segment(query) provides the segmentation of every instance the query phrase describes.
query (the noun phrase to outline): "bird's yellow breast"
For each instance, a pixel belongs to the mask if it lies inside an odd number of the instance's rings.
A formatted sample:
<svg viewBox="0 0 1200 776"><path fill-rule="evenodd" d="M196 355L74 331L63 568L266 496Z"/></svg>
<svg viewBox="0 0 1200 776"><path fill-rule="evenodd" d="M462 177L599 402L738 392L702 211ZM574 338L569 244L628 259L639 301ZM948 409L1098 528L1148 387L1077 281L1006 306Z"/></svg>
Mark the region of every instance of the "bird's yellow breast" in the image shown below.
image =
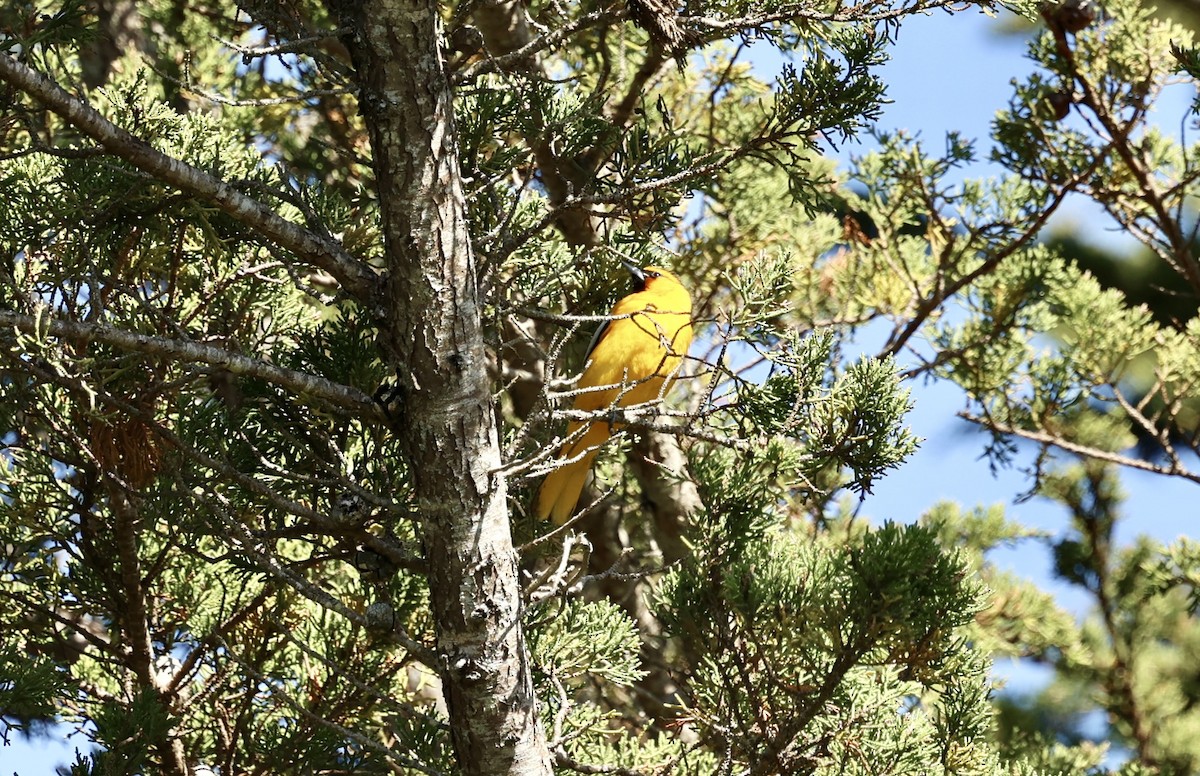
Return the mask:
<svg viewBox="0 0 1200 776"><path fill-rule="evenodd" d="M631 271L643 284L643 289L622 299L610 311L614 318L598 331L577 388L586 392L575 395L574 409L593 411L654 401L666 393L666 383L678 369L690 346L693 332L691 320L692 308L690 296L676 277L667 270L655 266L640 270L631 267ZM572 421L559 455L563 462L548 474L539 490L534 508L537 515L561 525L569 519L577 504L593 460L616 426L604 419Z"/></svg>
<svg viewBox="0 0 1200 776"><path fill-rule="evenodd" d="M621 316L610 322L589 357L589 361L579 382L579 387L600 386L615 386L577 396L574 408L584 410L602 409L615 403L624 406L652 401L662 395L664 382L676 372L692 341L691 300L685 289L672 277L652 280L645 290L625 297L614 306L610 315Z"/></svg>

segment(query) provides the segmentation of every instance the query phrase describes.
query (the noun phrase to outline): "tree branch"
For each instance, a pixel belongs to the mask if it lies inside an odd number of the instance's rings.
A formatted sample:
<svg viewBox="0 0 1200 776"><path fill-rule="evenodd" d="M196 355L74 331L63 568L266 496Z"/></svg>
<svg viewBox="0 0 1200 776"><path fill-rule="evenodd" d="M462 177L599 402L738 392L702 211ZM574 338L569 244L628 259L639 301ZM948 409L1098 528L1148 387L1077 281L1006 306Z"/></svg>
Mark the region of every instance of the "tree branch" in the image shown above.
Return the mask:
<svg viewBox="0 0 1200 776"><path fill-rule="evenodd" d="M57 337L95 341L130 351L170 358L178 362L205 363L223 368L234 374L255 377L285 388L302 397L313 397L335 406L351 410L356 416L382 422L386 420L378 405L364 392L313 374L278 367L263 361L202 343L140 334L102 323L87 323L43 316L38 317L0 310L0 326L38 336L52 335Z"/></svg>
<svg viewBox="0 0 1200 776"><path fill-rule="evenodd" d="M496 56L489 56L455 75L452 83L457 86L488 73L499 72L511 72L519 66L530 68L539 67L531 64L537 55L553 48L582 30L604 25L626 17L629 12L620 4L584 15L574 21L540 37L534 38L528 33L528 24L520 25L504 19L503 14L516 14L525 12L519 5L492 2L484 7L476 10L475 15L490 48L501 53Z"/></svg>
<svg viewBox="0 0 1200 776"><path fill-rule="evenodd" d="M1121 121L1110 109L1111 97L1096 88L1089 76L1079 68L1073 51L1067 40L1067 30L1043 7L1043 14L1054 37L1057 52L1069 69L1069 77L1079 85L1083 97L1078 102L1090 109L1110 138L1108 148L1113 149L1136 181L1140 203L1149 207L1154 216L1153 220L1162 232L1169 251L1161 255L1195 291L1200 291L1200 262L1193 253L1191 243L1182 226L1168 211L1168 206L1142 153L1136 152L1129 137L1147 111L1144 102L1129 120ZM1141 84L1147 88L1141 100L1149 93L1149 84Z"/></svg>
<svg viewBox="0 0 1200 776"><path fill-rule="evenodd" d="M1153 473L1179 477L1200 484L1200 474L1178 466L1161 466L1151 462L1072 442L1041 431L1024 429L965 412L959 412L959 417L993 431L1003 434L1008 434L1083 456Z"/></svg>
<svg viewBox="0 0 1200 776"><path fill-rule="evenodd" d="M1001 263L1035 240L1042 228L1056 211L1069 193L1093 174L1110 150L1106 148L1104 153L1098 154L1083 172L1057 187L1049 203L1040 209L1037 215L1017 238L985 259L974 269L949 282L940 272L932 292L917 305L912 317L906 325L893 331L883 349L877 357L881 358L898 354L929 318L945 302L957 293L981 278L995 271ZM939 267L953 266L954 262L948 261L944 255L938 260ZM943 251L951 251L952 244L948 243Z"/></svg>
<svg viewBox="0 0 1200 776"><path fill-rule="evenodd" d="M105 486L109 493L109 502L114 518L112 526L119 563L121 609L116 612L128 650L125 656L126 668L134 674L141 689L150 692L165 712L169 712L170 701L162 695L168 679L159 675L155 665L157 658L151 632L152 625L140 555L142 520L135 503L115 481L105 477ZM187 776L188 770L185 751L178 727L174 724L154 736L154 744L159 753L162 772L176 776Z"/></svg>
<svg viewBox="0 0 1200 776"><path fill-rule="evenodd" d="M85 101L68 93L50 78L7 55L0 55L0 80L25 93L101 144L110 152L148 175L216 205L224 212L304 261L333 275L348 293L366 304L372 302L377 292L377 277L370 267L352 256L337 242L284 219L267 205L240 192L233 185L183 161L167 155L107 119Z"/></svg>
<svg viewBox="0 0 1200 776"><path fill-rule="evenodd" d="M359 106L370 136L377 195L381 204L387 282L380 344L398 373L405 396L403 422L394 426L412 482L412 501L418 514L428 569L431 614L437 629L436 667L442 679L456 756L462 773L501 776L549 776L553 765L537 709L529 651L525 641L517 557L512 541L506 477L500 473L501 455L474 247L470 238L451 88L441 53L444 43L438 5L434 0L328 0L340 23L355 30L346 37L360 91Z"/></svg>

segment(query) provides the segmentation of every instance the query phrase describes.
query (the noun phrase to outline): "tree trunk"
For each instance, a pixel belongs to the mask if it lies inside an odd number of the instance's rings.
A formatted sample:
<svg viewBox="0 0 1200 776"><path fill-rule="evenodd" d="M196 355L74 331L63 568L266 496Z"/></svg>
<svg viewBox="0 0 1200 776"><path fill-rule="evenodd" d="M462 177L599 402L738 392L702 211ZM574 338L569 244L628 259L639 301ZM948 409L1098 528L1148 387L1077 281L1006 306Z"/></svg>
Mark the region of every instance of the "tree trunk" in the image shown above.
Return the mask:
<svg viewBox="0 0 1200 776"><path fill-rule="evenodd" d="M350 32L346 37L357 72L360 108L370 133L375 174L382 210L387 269L381 342L396 366L405 402L396 427L405 449L422 526L438 640L437 649L457 756L465 774L550 774L550 757L537 713L521 619L521 601L516 558L511 539L505 479L498 473L501 458L489 380L475 263L465 219L466 207L457 155L451 93L440 52L441 33L436 4L431 0L330 0Z"/></svg>

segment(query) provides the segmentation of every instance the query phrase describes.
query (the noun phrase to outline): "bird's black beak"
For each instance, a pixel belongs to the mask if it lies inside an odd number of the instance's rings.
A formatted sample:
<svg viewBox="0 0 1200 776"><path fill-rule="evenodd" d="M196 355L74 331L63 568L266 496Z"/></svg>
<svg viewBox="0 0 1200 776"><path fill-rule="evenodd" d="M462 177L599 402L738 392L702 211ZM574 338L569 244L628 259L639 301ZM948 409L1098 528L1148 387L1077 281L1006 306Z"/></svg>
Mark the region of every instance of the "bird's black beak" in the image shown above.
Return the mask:
<svg viewBox="0 0 1200 776"><path fill-rule="evenodd" d="M621 263L625 268L635 279L639 287L644 285L645 281L645 274L641 268L626 260L621 260Z"/></svg>

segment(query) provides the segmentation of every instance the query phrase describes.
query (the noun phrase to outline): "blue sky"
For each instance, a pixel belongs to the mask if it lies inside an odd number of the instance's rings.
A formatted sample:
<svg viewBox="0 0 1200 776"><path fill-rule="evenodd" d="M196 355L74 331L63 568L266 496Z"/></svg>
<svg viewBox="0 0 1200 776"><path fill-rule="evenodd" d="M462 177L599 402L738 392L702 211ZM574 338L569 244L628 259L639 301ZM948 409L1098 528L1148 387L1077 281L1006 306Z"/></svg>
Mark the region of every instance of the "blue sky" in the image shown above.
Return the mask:
<svg viewBox="0 0 1200 776"><path fill-rule="evenodd" d="M987 161L989 125L996 111L1006 106L1011 80L1032 72L1034 64L1024 57L1024 38L996 34L997 23L979 14L936 15L906 21L885 74L890 100L878 125L881 130L904 129L921 137L932 148L941 148L944 133L955 130L975 140L979 162L964 171L970 178L1002 174L1002 170ZM979 459L985 440L953 415L962 405L961 394L952 385L913 385L916 407L909 419L917 433L928 441L903 468L882 482L865 502L865 511L878 517L913 518L939 498L953 500L966 505L1008 502L1029 486L1018 470L991 475L987 462ZM1185 533L1196 534L1195 510L1181 509L1183 505L1200 502L1196 484L1144 472L1122 470L1128 520L1118 534L1126 542L1139 532L1167 541ZM1117 247L1128 240L1096 206L1076 198L1051 222L1050 229L1079 227L1088 240ZM1035 500L1010 509L1026 523L1047 530L1059 530L1065 522L1061 509L1047 502ZM1170 89L1160 107L1157 120L1166 127L1177 126L1193 95L1191 86ZM850 145L838 150L839 159L862 153L866 147Z"/></svg>
<svg viewBox="0 0 1200 776"><path fill-rule="evenodd" d="M1035 68L1025 56L1025 37L1000 34L998 23L978 13L937 14L905 21L884 76L892 104L886 107L877 127L882 131L906 130L919 136L932 151L942 148L942 138L951 130L976 140L977 163L962 172L972 178L1000 175L1004 170L988 162L990 122L998 109L1006 108L1013 78L1021 79ZM981 457L986 439L954 413L965 405L960 391L950 384L912 385L915 407L908 420L916 434L926 440L907 463L880 482L863 504L862 513L874 520L913 521L939 500L955 501L965 507L1003 503L1009 516L1033 528L1061 535L1067 524L1067 513L1058 505L1039 497L1017 505L1013 499L1030 485L1019 467L1033 462L1031 446L1018 458L1018 468L993 473ZM1125 469L1120 473L1127 498L1116 534L1125 544L1141 533L1167 543L1182 535L1196 535L1200 493L1193 482ZM1092 604L1082 592L1053 580L1050 548L1045 543L1025 542L1015 548L996 551L990 558L999 566L1033 580L1056 595L1061 605L1079 616ZM1115 248L1129 241L1097 207L1079 198L1068 201L1049 228L1079 228L1085 239ZM1177 128L1194 95L1190 84L1168 88L1155 119L1161 126ZM997 666L996 674L1018 692L1033 689L1047 678L1044 671L1007 662ZM851 144L834 152L840 160L864 153L870 148Z"/></svg>
<svg viewBox="0 0 1200 776"><path fill-rule="evenodd" d="M892 60L882 71L892 104L886 107L878 126L883 131L903 129L919 136L932 148L940 148L946 131L955 131L975 140L978 157L987 160L989 124L996 111L1006 106L1011 80L1028 74L1034 66L1024 58L1025 40L996 34L997 22L972 11L951 17L939 12L927 17L909 18L902 26ZM954 416L963 400L953 385L914 386L915 409L908 419L915 432L926 440L909 462L880 482L863 504L863 513L873 520L913 521L938 500L953 500L967 507L1000 503L1008 505L1008 513L1026 524L1055 533L1063 531L1067 519L1062 509L1041 499L1013 506L1013 497L1027 489L1028 483L1018 470L1002 471L995 477L980 456L985 441ZM1195 484L1128 470L1122 476L1128 499L1119 536L1125 541L1142 532L1167 542L1182 534L1196 535L1196 508L1183 506L1200 503ZM53 773L56 766L72 760L74 745L86 749L86 742L15 742L0 750L0 772L34 776ZM1088 603L1082 596L1051 581L1050 556L1046 546L1031 543L994 554L994 562L1055 591L1065 607L1080 614ZM1079 203L1066 207L1064 219L1086 227L1093 240L1108 242L1122 240L1094 210ZM1043 672L1004 664L997 671L1016 689L1028 689L1044 679ZM1192 97L1190 87L1173 95L1163 125L1174 126ZM998 175L1000 171L982 161L964 172L971 177ZM848 143L834 154L843 161L870 148Z"/></svg>

